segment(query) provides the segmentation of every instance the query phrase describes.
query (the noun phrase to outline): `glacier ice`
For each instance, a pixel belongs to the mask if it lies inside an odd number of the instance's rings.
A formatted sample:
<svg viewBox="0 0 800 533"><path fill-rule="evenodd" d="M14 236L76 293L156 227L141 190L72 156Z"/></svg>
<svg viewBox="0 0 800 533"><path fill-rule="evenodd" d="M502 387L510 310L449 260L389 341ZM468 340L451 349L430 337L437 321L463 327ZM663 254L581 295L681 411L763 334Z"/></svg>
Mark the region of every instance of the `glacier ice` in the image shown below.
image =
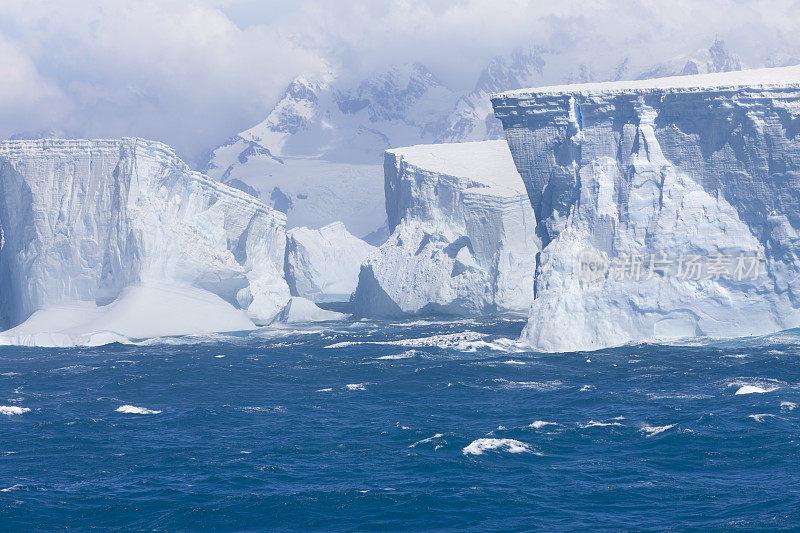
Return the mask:
<svg viewBox="0 0 800 533"><path fill-rule="evenodd" d="M315 228L339 220L357 237L365 237L384 222L382 153L387 149L424 143L444 143L504 139L501 123L494 116L490 99L492 93L547 83L603 80L642 76L642 71L657 76L741 68L741 63L719 40L712 47L654 65L650 56L639 51L622 57L601 57L590 66L583 64L584 50L526 47L491 59L481 71L471 92L450 91L422 64L393 65L363 78L343 75L328 64L318 72L309 72L294 79L263 121L239 133L214 150L205 172L213 178L256 194L265 203L287 214L287 227L304 226Z"/></svg>
<svg viewBox="0 0 800 533"><path fill-rule="evenodd" d="M496 114L502 121L514 160L527 188L536 217L536 230L543 247L537 264L535 297L522 339L536 349L551 351L594 349L626 343L697 336L732 337L764 334L800 325L800 262L798 255L800 216L800 66L636 81L554 86L505 92L492 98ZM675 258L691 255L710 261L715 258L761 257L760 274L754 277L708 276L687 278L650 268L645 277L618 276L612 269L600 270L600 276L586 278L580 266L586 254L612 265L631 257L648 258L663 256Z"/></svg>
<svg viewBox="0 0 800 533"><path fill-rule="evenodd" d="M190 170L168 147L160 143L136 139L82 141L45 139L33 141L7 141L0 143L0 325L11 330L2 335L0 342L65 344L95 342L101 337L139 337L247 329L272 321L289 299L289 289L283 277L286 217L248 195Z"/></svg>
<svg viewBox="0 0 800 533"><path fill-rule="evenodd" d="M376 251L375 247L350 234L342 222L335 222L318 229L311 229L303 227L293 228L287 232L286 260L285 267L287 281L293 294L304 297L315 302L344 302L349 300L356 287L361 263L370 255Z"/></svg>
<svg viewBox="0 0 800 533"><path fill-rule="evenodd" d="M319 307L313 302L303 297L291 297L285 306L276 318L274 322L291 323L302 323L332 321L344 320L348 315L338 312L326 310Z"/></svg>
<svg viewBox="0 0 800 533"><path fill-rule="evenodd" d="M535 258L539 248L531 205L504 140L483 142L421 145L387 151L385 161L386 183L386 206L391 237L362 266L353 302L356 316L387 317L421 313L440 313L458 315L474 315L496 312L526 313L532 300Z"/></svg>

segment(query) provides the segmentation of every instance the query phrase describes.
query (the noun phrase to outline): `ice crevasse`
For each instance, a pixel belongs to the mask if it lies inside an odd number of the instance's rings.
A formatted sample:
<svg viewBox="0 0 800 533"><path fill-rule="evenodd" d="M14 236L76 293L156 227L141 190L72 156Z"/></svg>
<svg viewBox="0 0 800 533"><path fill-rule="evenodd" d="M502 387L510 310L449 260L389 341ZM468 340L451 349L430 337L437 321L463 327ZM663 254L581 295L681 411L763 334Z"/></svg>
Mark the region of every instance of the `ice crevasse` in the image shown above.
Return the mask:
<svg viewBox="0 0 800 533"><path fill-rule="evenodd" d="M510 91L493 96L494 111L501 120L517 168L525 184L536 218L536 232L543 245L536 265L535 294L522 339L536 349L547 351L594 349L626 343L700 336L727 337L758 335L800 326L800 261L798 257L800 211L800 67L780 68L635 81L572 85ZM758 269L743 276L735 271L741 258L758 257ZM703 263L698 275L686 276L680 267L689 256ZM632 257L642 261L643 273L629 271ZM604 266L587 275L586 264ZM726 261L731 270L717 268Z"/></svg>
<svg viewBox="0 0 800 533"><path fill-rule="evenodd" d="M285 216L238 191L191 170L169 147L157 142L128 138L119 140L41 140L0 142L0 328L0 343L54 345L103 343L119 339L251 329L276 318L290 297L284 277Z"/></svg>

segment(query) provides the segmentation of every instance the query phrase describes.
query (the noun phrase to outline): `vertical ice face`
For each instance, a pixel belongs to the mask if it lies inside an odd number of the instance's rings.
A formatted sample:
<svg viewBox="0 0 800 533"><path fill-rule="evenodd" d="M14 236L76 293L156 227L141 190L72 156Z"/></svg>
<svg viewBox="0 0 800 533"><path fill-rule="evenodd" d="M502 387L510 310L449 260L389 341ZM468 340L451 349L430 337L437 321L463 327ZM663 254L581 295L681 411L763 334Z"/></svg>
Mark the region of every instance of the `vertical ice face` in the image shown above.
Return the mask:
<svg viewBox="0 0 800 533"><path fill-rule="evenodd" d="M318 302L347 302L356 287L361 264L369 256L376 251L375 247L350 234L342 222L334 222L317 230L303 227L295 228L287 232L287 244L285 270L288 283L293 294Z"/></svg>
<svg viewBox="0 0 800 533"><path fill-rule="evenodd" d="M697 336L739 336L763 334L800 325L800 266L797 229L800 224L800 67L780 68L638 81L552 87L508 92L493 97L495 112L502 121L515 162L529 193L543 245L536 276L536 294L523 338L535 348L550 351L589 349L645 340ZM741 262L761 257L756 275L736 270ZM702 265L699 275L686 270L692 260ZM592 274L590 264L602 267Z"/></svg>
<svg viewBox="0 0 800 533"><path fill-rule="evenodd" d="M35 311L78 302L102 306L114 301L130 286L165 286L205 291L232 309L243 309L256 324L271 320L288 300L289 290L282 276L285 241L285 217L246 194L192 171L164 144L137 139L81 141L53 140L0 142L0 226L3 235L0 250L0 305L4 328L24 322Z"/></svg>
<svg viewBox="0 0 800 533"><path fill-rule="evenodd" d="M362 266L357 289L353 299L356 314L363 316L396 316L407 314L434 312L457 315L473 315L496 312L526 313L531 301L538 239L535 234L535 223L529 201L504 141L483 142L417 146L386 151L385 164L386 206L391 237Z"/></svg>

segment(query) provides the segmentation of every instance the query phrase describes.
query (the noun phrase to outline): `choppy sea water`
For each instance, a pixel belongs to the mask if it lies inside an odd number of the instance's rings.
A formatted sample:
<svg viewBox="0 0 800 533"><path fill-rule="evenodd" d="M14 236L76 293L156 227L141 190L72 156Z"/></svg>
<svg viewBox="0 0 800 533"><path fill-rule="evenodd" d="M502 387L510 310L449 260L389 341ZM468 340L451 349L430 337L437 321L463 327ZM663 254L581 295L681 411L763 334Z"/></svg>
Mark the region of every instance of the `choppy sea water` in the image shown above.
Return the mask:
<svg viewBox="0 0 800 533"><path fill-rule="evenodd" d="M0 357L0 530L117 528L159 530L425 530L722 529L790 528L800 526L800 333L790 332L766 338L685 346L634 346L589 353L546 355L521 351L513 342L523 323L498 320L477 322L358 323L254 334L85 349L2 348Z"/></svg>

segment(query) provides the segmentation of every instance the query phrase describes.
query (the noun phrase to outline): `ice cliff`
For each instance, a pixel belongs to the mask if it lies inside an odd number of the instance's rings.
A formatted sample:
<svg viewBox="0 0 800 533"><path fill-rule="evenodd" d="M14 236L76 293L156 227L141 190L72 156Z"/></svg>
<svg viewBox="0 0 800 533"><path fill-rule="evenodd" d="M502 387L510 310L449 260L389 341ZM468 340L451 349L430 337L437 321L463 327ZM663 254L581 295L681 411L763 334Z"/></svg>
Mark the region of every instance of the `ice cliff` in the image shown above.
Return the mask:
<svg viewBox="0 0 800 533"><path fill-rule="evenodd" d="M798 256L800 211L800 66L636 81L557 86L506 92L493 97L494 111L503 124L516 166L524 181L536 216L536 232L543 242L536 269L535 296L522 338L537 350L558 351L599 348L631 342L697 336L731 337L764 334L800 325L800 260ZM756 270L740 268L755 257Z"/></svg>
<svg viewBox="0 0 800 533"><path fill-rule="evenodd" d="M165 144L137 139L81 141L44 139L33 141L8 141L0 143L0 327L13 329L0 334L0 343L59 344L103 342L108 339L248 329L275 319L289 298L289 289L283 278L286 217L246 194L191 170Z"/></svg>
<svg viewBox="0 0 800 533"><path fill-rule="evenodd" d="M286 265L285 263L286 278L293 295L304 297L315 302L347 302L356 288L361 263L377 249L375 247L351 235L342 222L334 222L317 230L303 227L294 228L287 232Z"/></svg>
<svg viewBox="0 0 800 533"><path fill-rule="evenodd" d="M353 302L356 315L382 317L421 313L440 313L456 315L474 315L496 312L527 313L532 299L535 258L538 247L533 214L527 194L504 141L481 142L415 146L388 150L385 157L385 180L386 206L391 237L362 266Z"/></svg>

